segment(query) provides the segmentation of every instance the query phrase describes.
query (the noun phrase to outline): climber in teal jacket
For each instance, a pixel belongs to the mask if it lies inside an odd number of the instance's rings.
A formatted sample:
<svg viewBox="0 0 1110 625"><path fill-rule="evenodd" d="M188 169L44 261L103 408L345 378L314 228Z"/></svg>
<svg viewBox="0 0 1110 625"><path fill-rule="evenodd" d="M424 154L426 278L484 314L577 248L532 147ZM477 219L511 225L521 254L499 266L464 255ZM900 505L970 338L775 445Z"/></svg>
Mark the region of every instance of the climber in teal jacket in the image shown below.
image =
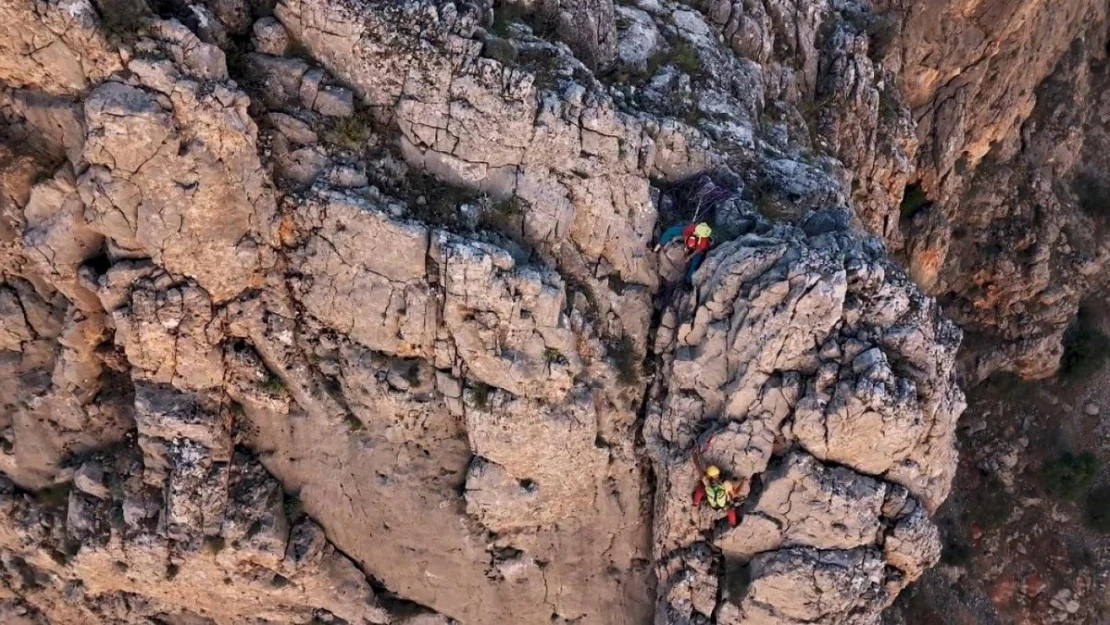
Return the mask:
<svg viewBox="0 0 1110 625"><path fill-rule="evenodd" d="M687 268L684 275L685 282L690 283L693 274L700 266L713 243L711 226L704 222L695 224L679 225L673 226L665 230L660 238L659 243L655 246L654 251L658 252L661 248L681 236L682 237L687 258Z"/></svg>

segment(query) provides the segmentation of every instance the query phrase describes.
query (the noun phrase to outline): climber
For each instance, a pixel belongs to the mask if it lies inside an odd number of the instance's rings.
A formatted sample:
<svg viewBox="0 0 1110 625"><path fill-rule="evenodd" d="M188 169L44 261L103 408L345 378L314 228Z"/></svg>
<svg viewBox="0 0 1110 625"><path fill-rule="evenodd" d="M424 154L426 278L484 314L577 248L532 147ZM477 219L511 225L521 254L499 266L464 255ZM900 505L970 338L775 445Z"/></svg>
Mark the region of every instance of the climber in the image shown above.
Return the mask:
<svg viewBox="0 0 1110 625"><path fill-rule="evenodd" d="M730 526L735 527L738 521L737 516L737 511L733 504L739 499L741 485L735 485L730 480L721 480L720 469L714 465L710 465L704 469L702 477L693 494L693 503L699 508L704 501L713 510L727 510L727 518Z"/></svg>
<svg viewBox="0 0 1110 625"><path fill-rule="evenodd" d="M653 251L657 252L664 246L681 236L683 240L687 261L687 266L684 276L685 282L690 283L693 274L703 262L708 251L714 242L712 238L712 230L708 223L701 222L694 224L672 226L664 231L658 244L654 247Z"/></svg>

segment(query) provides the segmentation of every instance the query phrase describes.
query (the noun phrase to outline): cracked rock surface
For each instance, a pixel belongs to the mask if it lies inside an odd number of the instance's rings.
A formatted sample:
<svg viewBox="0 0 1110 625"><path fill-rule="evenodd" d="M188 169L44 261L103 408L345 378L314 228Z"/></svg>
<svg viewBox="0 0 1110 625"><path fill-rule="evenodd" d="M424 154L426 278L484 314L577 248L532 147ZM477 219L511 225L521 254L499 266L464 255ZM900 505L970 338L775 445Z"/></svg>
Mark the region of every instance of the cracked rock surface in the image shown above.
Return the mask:
<svg viewBox="0 0 1110 625"><path fill-rule="evenodd" d="M0 618L39 625L488 624L870 624L941 555L934 514L949 494L957 466L955 427L965 403L956 378L1010 370L1035 377L1056 368L1062 332L1105 258L1075 198L1055 182L1081 173L1097 188L1104 141L1104 72L1105 10L1085 1L1051 12L1047 2L859 2L844 0L446 2L441 0L111 1L0 0ZM713 222L717 244L686 285L681 246L651 251L663 228L701 218ZM740 484L736 527L690 498L699 479L696 454ZM1017 50L1034 58L1028 69L1005 55ZM1022 23L1052 40L1038 45ZM1084 278L1061 285L1067 267Z"/></svg>
<svg viewBox="0 0 1110 625"><path fill-rule="evenodd" d="M938 560L941 542L927 515L947 496L956 467L953 427L965 404L953 370L961 332L885 258L877 241L851 233L833 212L813 212L799 226L771 225L755 217L752 231L722 245L694 275L694 291L664 310L655 345L662 371L649 402L644 434L657 476L654 524L655 554L661 561L683 552L684 567L659 566L659 613L676 622L706 618L735 623L872 622L905 586ZM696 481L695 452L733 479L750 479L751 490L739 508L736 528L722 523L721 513L693 506L688 485ZM746 592L724 592L721 602L701 603L674 589L703 566L717 571L726 589L745 581Z"/></svg>

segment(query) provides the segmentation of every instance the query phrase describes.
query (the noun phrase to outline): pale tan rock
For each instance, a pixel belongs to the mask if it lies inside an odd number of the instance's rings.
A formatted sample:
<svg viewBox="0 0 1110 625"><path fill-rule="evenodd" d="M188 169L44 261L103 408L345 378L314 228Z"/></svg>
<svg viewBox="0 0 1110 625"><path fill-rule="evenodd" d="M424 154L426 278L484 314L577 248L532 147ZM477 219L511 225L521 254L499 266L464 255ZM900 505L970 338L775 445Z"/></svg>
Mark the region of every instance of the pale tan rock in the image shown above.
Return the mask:
<svg viewBox="0 0 1110 625"><path fill-rule="evenodd" d="M883 545L884 559L902 571L908 580L912 581L918 578L926 569L935 565L939 560L941 553L941 542L938 529L928 518L926 510L921 505L913 505L911 511L902 515L896 522L885 538Z"/></svg>
<svg viewBox="0 0 1110 625"><path fill-rule="evenodd" d="M595 498L594 485L602 474L607 455L596 446L596 416L591 398L585 389L577 389L575 396L554 410L539 403L520 399L510 399L501 393L491 393L486 400L487 406L468 405L466 412L469 443L480 460L472 464L467 479L467 505L488 528L498 532L517 530L533 525L549 524L576 514Z"/></svg>
<svg viewBox="0 0 1110 625"><path fill-rule="evenodd" d="M260 165L254 144L255 126L246 113L247 97L222 85L203 94L194 82L194 88L169 92L172 110L164 109L154 91L109 82L94 91L86 102L86 117L90 135L84 155L93 166L81 179L82 197L107 236L119 237L122 248L144 251L169 270L193 277L217 301L225 300L247 287L260 264L258 244L267 239L274 208L272 192ZM171 63L138 60L143 83L158 91L181 76ZM184 185L173 181L174 171L193 171ZM192 63L183 52L180 64ZM215 75L201 65L202 75ZM177 44L165 44L175 51Z"/></svg>
<svg viewBox="0 0 1110 625"><path fill-rule="evenodd" d="M430 257L445 271L442 280L446 291L443 312L443 324L454 340L458 354L474 376L486 383L520 395L558 400L570 389L574 377L581 369L573 337L563 318L563 284L556 274L534 267L515 268L511 255L494 247L459 240L440 233L433 242Z"/></svg>
<svg viewBox="0 0 1110 625"><path fill-rule="evenodd" d="M312 100L311 108L324 115L335 117L350 117L354 112L353 95L351 91L341 87L329 86L322 86Z"/></svg>
<svg viewBox="0 0 1110 625"><path fill-rule="evenodd" d="M614 3L610 0L542 0L536 3L541 14L554 21L556 35L568 44L579 59L588 67L595 70L603 70L612 63L616 54L617 40L614 12Z"/></svg>
<svg viewBox="0 0 1110 625"><path fill-rule="evenodd" d="M2 7L0 17L0 63L4 64L4 79L20 87L38 88L53 94L67 94L82 93L122 67L119 55L102 34L96 10L91 1L33 3L29 0L13 0Z"/></svg>
<svg viewBox="0 0 1110 625"><path fill-rule="evenodd" d="M0 349L16 352L20 351L24 341L28 341L33 338L31 329L29 328L17 295L11 289L2 289L0 293Z"/></svg>
<svg viewBox="0 0 1110 625"><path fill-rule="evenodd" d="M6 132L14 144L20 144L33 150L46 154L52 159L68 158L71 163L79 162L85 138L85 131L81 104L68 97L49 94L34 88L20 89L6 89L0 92L0 116L4 117L8 125Z"/></svg>
<svg viewBox="0 0 1110 625"><path fill-rule="evenodd" d="M132 378L164 384L171 384L186 390L212 389L220 386L224 378L223 358L219 343L220 331L213 318L212 304L206 293L190 283L160 288L149 280L133 284L130 299L126 306L112 311L117 331L115 339L125 351L133 367Z"/></svg>
<svg viewBox="0 0 1110 625"><path fill-rule="evenodd" d="M318 135L310 125L292 116L281 113L270 113L268 117L280 133L286 136L290 141L307 145L316 143L318 139Z"/></svg>
<svg viewBox="0 0 1110 625"><path fill-rule="evenodd" d="M61 535L38 532L25 519L51 519L56 512L43 511L32 499L13 495L9 481L0 502L15 524L0 534L0 542L11 555L32 562L36 570L51 577L32 592L41 598L69 596L71 609L94 622L100 617L88 609L104 603L98 597L111 592L128 592L145 598L114 614L119 618L135 621L161 613L204 613L217 622L232 622L247 612L271 620L283 614L298 619L324 613L353 622L385 623L390 621L362 572L318 533L310 556L292 568L281 563L281 556L288 524L281 489L259 464L241 454L229 465L216 466L223 482L185 480L189 465L178 465L164 497L155 498L124 471L142 470L141 457L132 446L112 455L97 455L111 488L103 498L92 497L79 490L71 490L62 515L64 534L82 543L63 558L37 557L34 549L53 549L62 554ZM88 594L64 593L68 579L90 578ZM313 527L312 521L305 519L294 527ZM128 541L125 547L118 541L125 531ZM52 614L68 614L64 608L54 608ZM216 515L215 523L205 523L207 515ZM122 503L122 518L112 511ZM161 532L166 531L177 538L168 541ZM6 571L12 559L7 558L1 565ZM192 459L204 462L202 451Z"/></svg>
<svg viewBox="0 0 1110 625"><path fill-rule="evenodd" d="M886 601L881 558L873 550L823 551L804 549L790 549L757 556L751 564L751 586L740 605L726 605L720 618L722 622L733 624L754 623L765 625L828 621L835 621L851 618L856 622L874 622Z"/></svg>
<svg viewBox="0 0 1110 625"><path fill-rule="evenodd" d="M74 487L79 490L100 499L107 499L110 495L109 490L104 483L104 473L103 468L98 463L92 462L86 462L75 472L74 479Z"/></svg>
<svg viewBox="0 0 1110 625"><path fill-rule="evenodd" d="M763 488L753 509L744 515L740 524L724 533L715 543L728 555L748 558L763 552L791 546L808 546L826 549L850 549L875 543L880 532L880 512L885 493L885 484L843 469L824 467L810 456L802 454L791 454L778 466L763 474Z"/></svg>
<svg viewBox="0 0 1110 625"><path fill-rule="evenodd" d="M394 221L366 199L331 191L306 198L299 212L318 234L307 237L293 254L307 279L294 284L294 291L311 314L371 348L403 355L426 354L435 336L436 316L431 290L425 282L428 231L418 224Z"/></svg>
<svg viewBox="0 0 1110 625"><path fill-rule="evenodd" d="M954 470L952 430L963 405L953 370L959 334L887 259L879 244L849 231L853 199L863 223L892 241L902 226L889 218L906 173L907 129L879 115L889 68L873 58L866 39L819 3L777 0L750 7L725 2L621 7L619 24L598 3L554 6L565 47L508 26L514 63L496 61L481 31L491 14L486 4L280 2L274 19L254 22L254 50L231 68L253 99L229 80L225 36L242 37L265 6L219 0L192 9L199 37L179 22L154 21L145 36L122 44L127 72L83 76L71 102L31 102L29 81L0 102L3 119L55 158L73 160L59 172L0 153L0 395L22 398L0 416L0 469L30 489L65 478L62 457L114 445L79 468L59 523L0 482L0 548L23 559L43 588L18 587L52 622L193 623L284 622L643 623L654 608L658 622L873 622L899 589L937 559L937 533L927 514L944 499ZM690 211L659 188L705 170L722 178L704 191L728 196L711 210L722 237L688 291L673 284L685 261L668 248L663 273L649 250L662 214L680 220ZM691 506L695 444L732 479L755 478L737 530L726 529L720 512ZM587 68L614 55L653 76L599 83ZM370 137L342 150L333 137L353 123ZM12 558L0 558L0 577L19 585L26 578ZM806 120L799 111L820 94L833 102ZM72 59L52 58L55 74L77 79ZM303 45L306 59L284 58L289 35ZM401 601L378 604L369 576ZM798 221L770 225L756 207ZM747 567L753 582L737 596L739 569Z"/></svg>
<svg viewBox="0 0 1110 625"><path fill-rule="evenodd" d="M103 239L99 234L86 226L82 217L83 212L72 172L63 168L50 180L35 186L24 209L25 226L23 238L27 256L54 285L84 310L95 310L90 293L79 284L76 276L78 266L99 252Z"/></svg>
<svg viewBox="0 0 1110 625"><path fill-rule="evenodd" d="M636 119L615 112L611 103L576 84L560 94L538 90L534 76L476 56L477 48L453 33L470 33L476 16L466 12L443 17L444 29L419 29L418 24L434 17L407 6L400 11L416 21L397 31L409 46L419 47L425 39L452 41L454 57L446 54L426 55L418 60L409 52L396 53L372 35L360 50L342 45L342 36L391 28L393 16L373 15L362 21L344 12L329 12L322 3L297 1L279 3L275 14L332 72L352 86L359 97L384 115L395 114L403 135L400 146L407 161L447 181L477 188L497 198L517 197L532 205L522 231L530 244L559 259L560 270L586 282L607 277L589 275L585 267L604 263L625 282L651 288L657 280L646 252L654 219L646 176L661 171L676 178L693 172L704 157L670 127L652 131ZM619 319L614 332L628 332L642 344L645 321L643 303L624 302L607 288L597 291L602 318L612 311ZM572 171L585 173L585 177L561 175ZM563 245L565 234L576 244ZM408 76L402 83L390 76Z"/></svg>

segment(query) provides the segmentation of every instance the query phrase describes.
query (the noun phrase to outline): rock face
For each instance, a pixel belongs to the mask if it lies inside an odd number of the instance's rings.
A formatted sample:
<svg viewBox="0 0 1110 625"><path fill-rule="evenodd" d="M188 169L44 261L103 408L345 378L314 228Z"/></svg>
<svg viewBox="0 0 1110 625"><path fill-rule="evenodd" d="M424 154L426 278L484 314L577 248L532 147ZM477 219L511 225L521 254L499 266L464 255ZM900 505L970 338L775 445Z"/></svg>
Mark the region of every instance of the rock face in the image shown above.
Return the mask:
<svg viewBox="0 0 1110 625"><path fill-rule="evenodd" d="M1028 377L1044 377L1056 371L1061 355L1060 340L1081 299L1098 285L1108 252L1091 233L1103 226L1098 207L1104 185L1095 169L1105 153L1104 112L1108 7L1103 2L1073 2L1061 10L1053 3L1017 0L971 6L941 0L915 3L879 2L893 13L882 63L897 72L897 83L917 122L918 149L912 200L903 204L902 222L909 233L906 251L914 278L946 302L949 315L978 337L968 359L976 379L1003 369Z"/></svg>
<svg viewBox="0 0 1110 625"><path fill-rule="evenodd" d="M1061 336L1108 256L1097 238L1106 154L1106 3L850 2L818 0L456 3L435 1L216 0L150 8L139 2L2 2L0 26L0 579L0 619L38 623L300 624L557 623L878 623L882 610L940 557L933 515L948 495L957 463L953 432L965 401L956 381L961 326L969 330L960 373L973 380L1003 369L1038 377L1056 369ZM717 243L687 283L681 245L651 251L663 227L704 219L713 223ZM713 463L739 485L735 526L692 501L700 461Z"/></svg>
<svg viewBox="0 0 1110 625"><path fill-rule="evenodd" d="M752 231L720 246L694 277L694 292L666 311L655 342L663 374L648 409L645 436L656 470L655 547L659 564L659 611L671 623L714 617L720 622L790 623L865 617L871 619L940 555L939 538L927 515L946 497L955 472L954 425L965 404L955 381L954 364L961 333L884 258L879 243L847 232L844 216L828 211L813 213L799 226L770 226L754 215ZM735 480L748 480L754 486L739 510L737 527L722 526L719 514L692 505L689 485L698 479L695 453ZM709 602L692 598L686 582L701 566L719 573L707 582L728 587L746 576L747 593L711 592Z"/></svg>
<svg viewBox="0 0 1110 625"><path fill-rule="evenodd" d="M72 2L50 2L38 4L27 2L7 2L0 9L3 15L0 54L4 60L4 81L18 87L27 87L54 95L65 95L85 92L90 86L103 80L123 66L119 55L110 47L99 19L96 7L87 0Z"/></svg>
<svg viewBox="0 0 1110 625"><path fill-rule="evenodd" d="M616 55L617 39L614 4L612 0L546 0L539 3L540 14L550 20L554 21L556 34L570 46L575 55L588 67L595 70L604 69L611 65Z"/></svg>

